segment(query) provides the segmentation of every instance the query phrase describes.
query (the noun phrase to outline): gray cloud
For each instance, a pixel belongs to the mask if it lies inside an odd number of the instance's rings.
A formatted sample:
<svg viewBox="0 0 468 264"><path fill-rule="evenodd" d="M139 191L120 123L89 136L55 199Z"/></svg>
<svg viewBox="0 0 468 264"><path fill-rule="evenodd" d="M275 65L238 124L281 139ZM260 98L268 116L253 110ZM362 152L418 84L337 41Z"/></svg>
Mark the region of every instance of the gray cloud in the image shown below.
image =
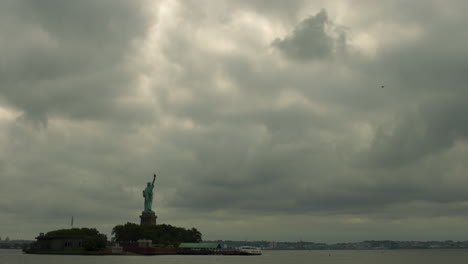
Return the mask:
<svg viewBox="0 0 468 264"><path fill-rule="evenodd" d="M280 50L287 56L297 60L302 60L321 59L329 57L335 52L342 53L346 47L346 34L342 28L334 26L332 22L329 19L326 10L322 9L319 13L304 20L297 26L295 28L292 34L282 39L277 39L271 44ZM333 32L336 36L331 35Z"/></svg>
<svg viewBox="0 0 468 264"><path fill-rule="evenodd" d="M462 84L468 81L465 73L468 66L466 62L468 54L464 48L468 40L465 36L449 34L448 32L461 30L463 23L460 18L443 24L423 24L424 29L429 32L417 42L382 54L381 63L372 72L395 81L387 87L392 90L390 100L400 100L407 105L398 110L394 122L380 126L368 156L376 166L391 167L399 166L413 163L429 155L437 155L444 151L448 151L458 142L466 140L467 130L464 120L463 113L467 110L464 101L468 95ZM394 96L404 94L406 98Z"/></svg>
<svg viewBox="0 0 468 264"><path fill-rule="evenodd" d="M135 41L144 36L147 24L146 17L140 2L114 1L82 1L70 4L57 1L46 1L39 3L35 1L7 1L2 3L2 27L0 32L2 36L2 63L0 68L1 96L6 103L24 112L27 118L45 122L49 116L69 116L80 119L96 119L96 112L107 117L114 111L121 112L125 106L118 102L119 96L125 96L131 93L128 89L135 77L129 60L135 48Z"/></svg>
<svg viewBox="0 0 468 264"><path fill-rule="evenodd" d="M252 239L320 239L325 241L369 239L441 239L445 235L431 230L453 225L460 229L466 216L466 150L465 99L466 37L460 33L467 23L465 16L456 15L467 6L460 2L442 7L432 0L419 9L420 4L364 1L343 10L343 1L294 2L286 6L279 2L178 2L173 4L144 2L63 2L3 1L0 7L0 99L0 215L9 228L0 229L0 235L31 237L37 233L66 225L72 214L80 225L95 226L107 233L114 225L129 221L137 222L142 203L141 190L154 172L159 173L154 204L161 222L200 228L207 239ZM445 233L458 239L458 231L450 229ZM29 227L20 230L15 221Z"/></svg>

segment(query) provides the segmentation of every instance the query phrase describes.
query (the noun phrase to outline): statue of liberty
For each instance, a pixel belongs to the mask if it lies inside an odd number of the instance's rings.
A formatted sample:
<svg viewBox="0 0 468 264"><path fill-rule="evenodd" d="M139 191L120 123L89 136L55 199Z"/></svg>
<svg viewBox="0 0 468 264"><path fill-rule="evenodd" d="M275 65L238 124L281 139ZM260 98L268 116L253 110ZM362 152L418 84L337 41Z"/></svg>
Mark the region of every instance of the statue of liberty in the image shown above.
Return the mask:
<svg viewBox="0 0 468 264"><path fill-rule="evenodd" d="M148 182L147 185L147 187L143 190L144 204L144 211L142 212L153 213L155 212L151 209L152 207L153 193L154 183L156 178L156 174L154 174L154 177L152 183Z"/></svg>

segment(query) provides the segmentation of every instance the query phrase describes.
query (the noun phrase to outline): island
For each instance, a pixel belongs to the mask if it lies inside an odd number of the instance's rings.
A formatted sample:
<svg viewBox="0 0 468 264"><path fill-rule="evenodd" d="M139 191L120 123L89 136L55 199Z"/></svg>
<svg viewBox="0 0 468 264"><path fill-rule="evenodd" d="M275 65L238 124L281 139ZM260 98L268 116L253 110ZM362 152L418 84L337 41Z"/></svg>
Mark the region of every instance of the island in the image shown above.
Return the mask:
<svg viewBox="0 0 468 264"><path fill-rule="evenodd" d="M182 243L200 243L202 240L202 234L195 228L188 229L181 227L176 227L169 224L156 224L156 213L152 210L153 198L153 190L155 185L156 175L154 173L152 182L148 182L142 193L144 199L143 210L140 216L140 224L128 222L126 224L116 225L112 230L112 239L108 241L107 236L101 233L95 228L79 228L61 229L50 231L46 233L40 233L35 242L31 243L30 247L24 250L25 253L36 254L72 254L95 255L116 255L139 254L176 254L178 246Z"/></svg>
<svg viewBox="0 0 468 264"><path fill-rule="evenodd" d="M140 216L140 224L128 222L124 224L115 225L112 231L112 237L109 242L106 235L101 233L95 228L79 228L61 229L50 231L46 233L40 233L36 239L24 252L30 254L49 254L72 255L152 255L175 254L240 255L257 255L262 254L260 250L252 247L246 248L222 248L220 244L215 242L202 242L202 233L195 228L186 228L173 226L169 224L156 224L157 217L153 209L153 191L155 186L156 174L154 174L152 182L147 182L146 187L142 190L142 195L144 199L143 210Z"/></svg>

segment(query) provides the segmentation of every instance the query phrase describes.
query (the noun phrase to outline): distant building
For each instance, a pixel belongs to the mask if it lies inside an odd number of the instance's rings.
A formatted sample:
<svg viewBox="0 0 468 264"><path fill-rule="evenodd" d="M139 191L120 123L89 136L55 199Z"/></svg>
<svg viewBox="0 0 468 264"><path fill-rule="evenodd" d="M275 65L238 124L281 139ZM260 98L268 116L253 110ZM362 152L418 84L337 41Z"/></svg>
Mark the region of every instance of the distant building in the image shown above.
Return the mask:
<svg viewBox="0 0 468 264"><path fill-rule="evenodd" d="M31 248L35 250L60 250L67 251L84 250L83 241L85 237L46 237L42 232L38 237L36 237L37 241L32 244Z"/></svg>

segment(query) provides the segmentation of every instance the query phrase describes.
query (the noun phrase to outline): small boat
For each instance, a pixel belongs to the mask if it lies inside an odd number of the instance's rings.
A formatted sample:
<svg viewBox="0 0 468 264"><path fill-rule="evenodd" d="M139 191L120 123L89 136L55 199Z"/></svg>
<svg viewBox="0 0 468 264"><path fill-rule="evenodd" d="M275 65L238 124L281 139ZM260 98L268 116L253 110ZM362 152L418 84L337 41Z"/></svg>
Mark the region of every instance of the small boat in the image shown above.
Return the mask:
<svg viewBox="0 0 468 264"><path fill-rule="evenodd" d="M262 255L262 250L260 248L251 246L240 246L242 247L238 247L240 254L245 255Z"/></svg>

